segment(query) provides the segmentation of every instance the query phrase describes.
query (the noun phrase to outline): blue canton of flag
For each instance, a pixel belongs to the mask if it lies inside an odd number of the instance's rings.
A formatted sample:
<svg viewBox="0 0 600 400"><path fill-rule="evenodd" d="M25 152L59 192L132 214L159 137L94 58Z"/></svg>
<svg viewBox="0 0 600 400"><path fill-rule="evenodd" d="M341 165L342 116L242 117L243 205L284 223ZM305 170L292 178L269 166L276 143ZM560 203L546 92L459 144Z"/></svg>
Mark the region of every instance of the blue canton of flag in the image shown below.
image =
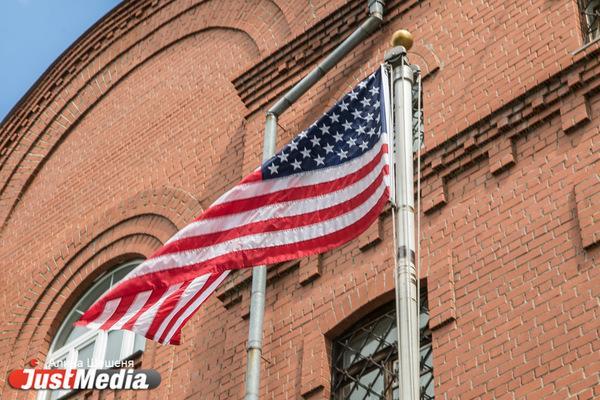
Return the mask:
<svg viewBox="0 0 600 400"><path fill-rule="evenodd" d="M385 120L384 111L381 105L384 101L382 87L382 79L380 69L357 85L352 91L347 94L319 119L290 142L278 153L262 164L262 173L263 179L276 178L301 172L305 172L335 166L360 156L373 147L379 140Z"/></svg>

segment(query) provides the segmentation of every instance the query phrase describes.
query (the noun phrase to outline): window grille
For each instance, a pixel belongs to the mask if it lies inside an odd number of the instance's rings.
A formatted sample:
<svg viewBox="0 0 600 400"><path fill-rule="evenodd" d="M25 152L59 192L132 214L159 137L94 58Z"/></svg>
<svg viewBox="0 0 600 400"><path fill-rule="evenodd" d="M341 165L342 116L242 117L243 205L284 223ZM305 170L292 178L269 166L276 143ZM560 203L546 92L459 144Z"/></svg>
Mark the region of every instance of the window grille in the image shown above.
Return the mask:
<svg viewBox="0 0 600 400"><path fill-rule="evenodd" d="M397 371L397 336L395 302L382 308L354 326L334 343L333 350L332 399L337 400L393 400L398 398ZM421 376L420 380L422 400L434 400L433 366L431 334L428 325L429 317L426 292L422 289L420 304L420 358Z"/></svg>
<svg viewBox="0 0 600 400"><path fill-rule="evenodd" d="M581 20L585 43L589 43L596 40L600 39L600 0L580 0L579 3L581 15Z"/></svg>

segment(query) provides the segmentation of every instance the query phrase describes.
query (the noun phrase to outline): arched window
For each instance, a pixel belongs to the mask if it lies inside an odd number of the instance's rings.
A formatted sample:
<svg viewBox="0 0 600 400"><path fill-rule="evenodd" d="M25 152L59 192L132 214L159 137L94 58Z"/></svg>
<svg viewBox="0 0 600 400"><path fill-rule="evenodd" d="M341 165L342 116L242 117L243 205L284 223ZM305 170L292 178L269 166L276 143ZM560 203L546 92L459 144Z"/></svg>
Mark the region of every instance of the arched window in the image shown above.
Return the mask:
<svg viewBox="0 0 600 400"><path fill-rule="evenodd" d="M92 330L85 327L76 327L72 324L102 295L122 279L142 261L138 260L124 264L100 276L83 295L66 317L59 328L50 348L50 351L46 359L46 367L51 368L109 368L117 362L123 360L144 349L145 343L145 338L130 331L110 331ZM57 399L65 395L68 391L59 391L40 393L40 399Z"/></svg>
<svg viewBox="0 0 600 400"><path fill-rule="evenodd" d="M392 302L371 314L359 322L334 342L333 350L332 399L337 400L394 400L398 398L397 370L397 332L395 303ZM434 400L433 367L431 333L428 326L429 316L426 291L421 287L420 312L420 336L421 400Z"/></svg>

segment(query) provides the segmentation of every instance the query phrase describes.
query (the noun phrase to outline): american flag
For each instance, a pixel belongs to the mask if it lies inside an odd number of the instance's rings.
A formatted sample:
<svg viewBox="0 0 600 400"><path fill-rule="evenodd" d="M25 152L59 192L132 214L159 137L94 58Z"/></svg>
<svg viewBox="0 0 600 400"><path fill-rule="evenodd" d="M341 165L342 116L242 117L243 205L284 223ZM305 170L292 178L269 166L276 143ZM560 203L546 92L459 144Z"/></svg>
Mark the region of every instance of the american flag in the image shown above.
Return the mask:
<svg viewBox="0 0 600 400"><path fill-rule="evenodd" d="M102 330L128 329L161 343L179 344L182 327L232 270L259 265L276 263L327 251L348 242L366 230L378 217L389 198L387 128L389 115L385 106L389 97L386 71L382 67L356 86L319 119L285 146L274 156L221 197L199 217L176 234L149 258L133 270L120 282L91 306L76 324Z"/></svg>

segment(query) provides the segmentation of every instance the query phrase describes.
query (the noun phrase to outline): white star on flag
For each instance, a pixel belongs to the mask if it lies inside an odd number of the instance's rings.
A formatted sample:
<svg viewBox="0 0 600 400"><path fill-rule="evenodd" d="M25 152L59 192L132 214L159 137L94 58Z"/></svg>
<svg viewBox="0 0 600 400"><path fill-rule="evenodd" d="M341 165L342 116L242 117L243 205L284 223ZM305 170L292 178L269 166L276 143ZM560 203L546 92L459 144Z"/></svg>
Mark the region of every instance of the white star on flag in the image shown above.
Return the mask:
<svg viewBox="0 0 600 400"><path fill-rule="evenodd" d="M353 115L355 119L359 119L363 117L361 117L361 112L357 109L356 109L352 112L352 116Z"/></svg>
<svg viewBox="0 0 600 400"><path fill-rule="evenodd" d="M319 126L319 130L320 130L322 134L328 134L329 132L329 126L324 125L320 127Z"/></svg>
<svg viewBox="0 0 600 400"><path fill-rule="evenodd" d="M311 151L306 148L303 148L305 149L300 152L303 156L303 158L308 158L306 157L310 158L311 157L310 152Z"/></svg>

